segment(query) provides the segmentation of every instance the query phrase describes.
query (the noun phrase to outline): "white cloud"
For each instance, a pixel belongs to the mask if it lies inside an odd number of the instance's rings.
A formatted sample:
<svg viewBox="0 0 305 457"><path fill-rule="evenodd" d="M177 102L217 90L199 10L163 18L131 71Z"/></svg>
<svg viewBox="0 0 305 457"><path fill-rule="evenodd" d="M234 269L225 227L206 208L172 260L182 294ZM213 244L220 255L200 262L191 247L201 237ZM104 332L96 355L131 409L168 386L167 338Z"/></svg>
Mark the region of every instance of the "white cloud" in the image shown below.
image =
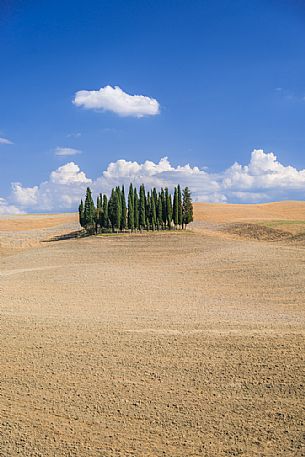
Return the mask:
<svg viewBox="0 0 305 457"><path fill-rule="evenodd" d="M6 199L0 197L0 216L5 215L18 214L22 214L23 212L21 209L13 205L8 204L8 203L6 200Z"/></svg>
<svg viewBox="0 0 305 457"><path fill-rule="evenodd" d="M0 137L0 144L7 144L5 145L13 144L13 142L6 138L2 137Z"/></svg>
<svg viewBox="0 0 305 457"><path fill-rule="evenodd" d="M194 201L219 202L236 202L251 203L285 199L304 199L305 189L305 170L298 170L291 166L285 166L279 162L274 153L266 153L262 150L253 150L250 161L247 165L241 165L237 163L220 173L211 173L190 164L173 166L165 156L157 163L147 160L142 163L122 159L115 162L111 162L98 178L94 180L90 179L74 162L70 162L51 172L48 180L38 185L31 187L24 187L19 183L12 184L12 192L8 200L1 205L6 208L10 204L13 208L21 210L57 211L76 209L80 199L84 196L87 185L92 188L94 196L101 192L109 193L112 187L123 184L127 187L131 182L138 186L143 182L148 189L155 186L158 188L167 186L171 191L179 182L182 187L189 186L192 192Z"/></svg>
<svg viewBox="0 0 305 457"><path fill-rule="evenodd" d="M73 162L70 162L62 166L61 166L50 174L50 182L57 184L68 185L78 183L84 184L91 183L91 179L87 178L84 172L80 171L80 167Z"/></svg>
<svg viewBox="0 0 305 457"><path fill-rule="evenodd" d="M12 183L12 191L14 198L14 202L23 207L29 207L27 208L35 207L39 197L39 188L38 186L30 187L23 187L22 184L15 182L17 183Z"/></svg>
<svg viewBox="0 0 305 457"><path fill-rule="evenodd" d="M157 100L144 95L130 95L124 92L120 87L117 86L113 87L108 85L98 90L81 90L76 93L73 102L76 106L80 106L89 109L100 109L113 112L121 116L130 116L134 117L153 116L159 114L160 110L159 104Z"/></svg>
<svg viewBox="0 0 305 457"><path fill-rule="evenodd" d="M55 152L55 155L60 156L73 156L81 153L81 151L77 149L68 147L57 147L54 152Z"/></svg>
<svg viewBox="0 0 305 457"><path fill-rule="evenodd" d="M131 182L138 186L143 183L148 187L168 187L171 191L179 182L181 186L190 186L196 199L199 195L203 201L225 201L225 196L221 195L219 185L212 176L197 167L192 167L188 165L173 167L166 156L157 163L148 160L142 163L127 161L122 159L108 165L107 169L103 172L102 176L95 181L95 190L104 189L108 191L114 186L123 184L127 185Z"/></svg>
<svg viewBox="0 0 305 457"><path fill-rule="evenodd" d="M250 195L264 191L266 201L270 198L279 198L295 194L296 197L301 196L305 188L305 170L298 170L291 166L285 166L280 163L274 153L266 153L262 150L254 150L251 155L251 159L248 165L243 166L236 163L224 172L222 183L222 187L224 191L229 191L238 198L238 192L242 192L246 195L247 193L251 199Z"/></svg>
<svg viewBox="0 0 305 457"><path fill-rule="evenodd" d="M66 209L71 209L76 208L81 197L83 197L86 187L92 183L92 180L86 177L85 173L81 171L78 165L73 162L69 162L51 173L48 180L42 183L38 186L28 187L24 187L19 183L13 183L10 200L21 208L29 210L52 211L60 211Z"/></svg>

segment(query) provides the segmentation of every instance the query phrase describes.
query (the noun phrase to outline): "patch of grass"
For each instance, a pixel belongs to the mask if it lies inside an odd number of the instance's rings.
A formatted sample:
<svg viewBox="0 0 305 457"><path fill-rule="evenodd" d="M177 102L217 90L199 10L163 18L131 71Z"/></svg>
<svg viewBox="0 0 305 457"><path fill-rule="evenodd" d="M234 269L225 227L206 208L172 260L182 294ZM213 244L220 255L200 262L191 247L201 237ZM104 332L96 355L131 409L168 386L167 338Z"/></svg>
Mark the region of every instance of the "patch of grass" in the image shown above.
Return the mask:
<svg viewBox="0 0 305 457"><path fill-rule="evenodd" d="M305 220L276 220L274 221L269 221L271 222L264 221L260 222L260 224L268 227L275 227L281 225L305 225Z"/></svg>

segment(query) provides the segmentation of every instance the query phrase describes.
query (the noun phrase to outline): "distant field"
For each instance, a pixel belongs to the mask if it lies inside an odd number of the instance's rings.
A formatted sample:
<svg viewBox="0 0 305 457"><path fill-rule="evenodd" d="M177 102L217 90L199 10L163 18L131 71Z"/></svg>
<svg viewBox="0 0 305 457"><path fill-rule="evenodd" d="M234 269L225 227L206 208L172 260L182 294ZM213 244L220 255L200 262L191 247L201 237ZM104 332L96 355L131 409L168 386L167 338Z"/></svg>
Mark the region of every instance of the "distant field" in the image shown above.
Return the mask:
<svg viewBox="0 0 305 457"><path fill-rule="evenodd" d="M219 223L251 222L256 223L261 223L267 226L273 227L286 226L296 226L305 224L305 202L284 201L264 204L226 204L194 203L194 218L195 222ZM58 214L31 214L0 217L0 231L23 231L48 228L58 226L62 224L77 223L79 216L75 213L60 213Z"/></svg>
<svg viewBox="0 0 305 457"><path fill-rule="evenodd" d="M77 214L13 216L0 219L0 457L115 457L230 457L297 457L305 455L304 441L305 281L305 243L300 226L305 232L305 202L285 202L264 205L229 205L195 204L195 222L186 231L106 236L69 239L64 236L79 230Z"/></svg>
<svg viewBox="0 0 305 457"><path fill-rule="evenodd" d="M305 202L287 201L280 202L261 204L225 204L195 203L194 206L194 212L195 220L202 221L220 223L240 222L259 221L259 220L266 221L280 220L281 221L291 220L296 221L305 221Z"/></svg>
<svg viewBox="0 0 305 457"><path fill-rule="evenodd" d="M194 228L198 230L207 230L212 224L216 235L215 229L222 227L222 233L235 235L241 238L276 241L287 239L292 236L298 236L305 235L305 202L292 202L287 201L281 202L262 204L216 204L194 203Z"/></svg>
<svg viewBox="0 0 305 457"><path fill-rule="evenodd" d="M19 215L0 217L0 231L22 231L38 229L42 229L57 226L64 223L74 222L78 220L78 215L75 213L65 213L61 214L31 214Z"/></svg>

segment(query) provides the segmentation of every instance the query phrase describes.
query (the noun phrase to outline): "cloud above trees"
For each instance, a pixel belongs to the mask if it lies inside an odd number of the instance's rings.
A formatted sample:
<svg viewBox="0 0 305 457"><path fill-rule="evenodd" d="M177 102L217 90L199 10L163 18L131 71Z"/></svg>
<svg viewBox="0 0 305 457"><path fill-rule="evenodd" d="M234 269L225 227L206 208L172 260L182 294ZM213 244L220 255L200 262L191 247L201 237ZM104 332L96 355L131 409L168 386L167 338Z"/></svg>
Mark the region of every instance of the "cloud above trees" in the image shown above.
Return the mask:
<svg viewBox="0 0 305 457"><path fill-rule="evenodd" d="M130 95L126 93L118 86L113 87L108 85L97 90L81 90L76 93L73 102L76 106L88 109L108 111L112 112L120 116L128 116L140 118L146 116L153 116L159 114L160 110L160 105L156 99L141 95Z"/></svg>
<svg viewBox="0 0 305 457"><path fill-rule="evenodd" d="M7 199L0 199L0 214L20 211L52 211L75 210L88 185L96 196L100 192L109 193L114 186L123 184L127 185L131 182L138 186L143 183L147 188L154 187L168 187L170 191L179 183L183 186L189 186L192 191L194 201L213 202L238 202L245 203L262 202L286 199L304 199L305 185L305 170L298 170L294 167L281 164L274 153L266 153L262 150L253 150L248 165L242 165L237 162L222 172L212 173L189 164L173 166L166 156L157 163L147 160L142 163L122 159L110 163L100 176L94 179L88 178L76 163L70 162L51 172L48 180L32 187L25 187L18 183L13 183L11 193Z"/></svg>

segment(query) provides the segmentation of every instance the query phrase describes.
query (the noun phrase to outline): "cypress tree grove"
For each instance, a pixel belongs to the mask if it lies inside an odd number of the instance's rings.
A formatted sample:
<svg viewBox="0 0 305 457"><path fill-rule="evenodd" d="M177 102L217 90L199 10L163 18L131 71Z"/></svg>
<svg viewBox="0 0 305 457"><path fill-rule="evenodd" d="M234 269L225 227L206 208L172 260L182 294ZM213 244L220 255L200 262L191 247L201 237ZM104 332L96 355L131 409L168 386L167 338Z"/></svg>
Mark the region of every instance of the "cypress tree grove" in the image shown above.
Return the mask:
<svg viewBox="0 0 305 457"><path fill-rule="evenodd" d="M132 183L130 183L129 191L128 196L128 229L132 231L133 231L135 227L134 214L134 192Z"/></svg>
<svg viewBox="0 0 305 457"><path fill-rule="evenodd" d="M154 230L167 229L171 229L172 225L186 227L193 219L193 208L190 190L187 186L181 195L180 186L175 187L173 199L167 188L162 188L158 194L155 188L150 191L146 194L144 184L140 185L139 196L136 188L130 183L128 195L128 209L126 203L124 186L121 188L118 186L112 189L111 195L108 202L106 194L99 194L95 208L90 188L87 188L86 193L85 204L82 199L78 208L80 225L89 233L93 233L106 232L110 229L114 232L126 231L126 227L131 231L139 229Z"/></svg>

